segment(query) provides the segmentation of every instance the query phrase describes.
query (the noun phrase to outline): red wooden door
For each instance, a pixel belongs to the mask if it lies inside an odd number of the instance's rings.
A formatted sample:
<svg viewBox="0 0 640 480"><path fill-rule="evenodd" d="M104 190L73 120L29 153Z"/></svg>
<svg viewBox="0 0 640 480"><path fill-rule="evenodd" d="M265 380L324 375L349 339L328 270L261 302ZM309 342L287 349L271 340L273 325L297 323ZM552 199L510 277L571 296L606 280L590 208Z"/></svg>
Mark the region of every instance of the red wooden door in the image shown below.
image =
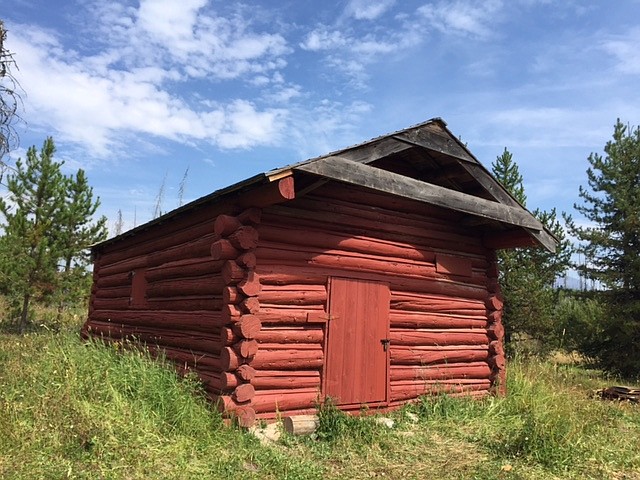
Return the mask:
<svg viewBox="0 0 640 480"><path fill-rule="evenodd" d="M383 341L388 338L389 326L390 292L387 284L364 280L332 277L329 283L329 312L330 318L328 327L325 381L325 395L333 398L338 405L343 405L385 402L387 394L387 377L388 353Z"/></svg>

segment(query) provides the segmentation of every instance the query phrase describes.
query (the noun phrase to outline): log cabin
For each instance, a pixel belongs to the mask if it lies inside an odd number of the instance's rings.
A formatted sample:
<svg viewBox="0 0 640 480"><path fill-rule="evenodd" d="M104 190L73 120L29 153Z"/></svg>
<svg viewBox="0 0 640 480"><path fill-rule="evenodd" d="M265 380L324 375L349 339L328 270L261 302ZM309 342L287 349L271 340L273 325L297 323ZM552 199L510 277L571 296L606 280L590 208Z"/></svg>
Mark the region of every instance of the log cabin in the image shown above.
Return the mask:
<svg viewBox="0 0 640 480"><path fill-rule="evenodd" d="M223 413L247 427L259 419L313 412L324 399L331 398L343 411L386 410L434 393L476 396L505 393L502 309L496 250L535 245L553 251L558 240L501 186L438 117L426 122L327 155L264 173L207 195L150 222L92 247L94 261L93 282L88 316L82 334L116 341L133 338L176 363L178 370L196 372L212 400Z"/></svg>

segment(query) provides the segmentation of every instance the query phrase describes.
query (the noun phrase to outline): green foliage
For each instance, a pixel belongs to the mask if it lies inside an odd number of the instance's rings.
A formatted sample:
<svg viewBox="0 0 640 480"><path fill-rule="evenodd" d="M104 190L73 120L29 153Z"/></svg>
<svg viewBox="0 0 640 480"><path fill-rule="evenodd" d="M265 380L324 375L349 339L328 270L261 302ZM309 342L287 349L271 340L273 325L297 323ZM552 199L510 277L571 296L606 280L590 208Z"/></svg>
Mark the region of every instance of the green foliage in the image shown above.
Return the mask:
<svg viewBox="0 0 640 480"><path fill-rule="evenodd" d="M152 478L201 479L323 478L322 469L301 458L260 446L256 438L237 429L224 426L221 417L204 396L201 386L193 377L179 378L171 365L135 349L123 348L123 344L104 344L100 342L82 342L76 334L29 334L25 336L0 336L0 477L4 479L59 478L80 478L147 479Z"/></svg>
<svg viewBox="0 0 640 480"><path fill-rule="evenodd" d="M561 290L558 295L554 313L556 320L557 334L561 340L560 347L568 351L577 351L591 359L594 354L594 347L602 336L603 330L602 321L606 312L605 307L594 292L574 292Z"/></svg>
<svg viewBox="0 0 640 480"><path fill-rule="evenodd" d="M75 299L86 298L91 285L91 276L88 268L90 261L88 246L107 238L107 218L102 216L96 222L92 223L93 218L100 204L99 198L94 200L93 191L83 170L79 169L75 176L66 177L66 189L65 202L58 227L60 242L60 262L62 266L60 273L57 304L62 308Z"/></svg>
<svg viewBox="0 0 640 480"><path fill-rule="evenodd" d="M637 192L640 181L640 126L634 129L624 125L618 120L614 127L613 140L608 141L604 148L605 156L593 152L588 159L590 166L587 171L588 189L581 186L579 193L584 205L575 205L576 210L589 220L594 225L585 227L572 224L570 230L582 243L579 250L586 257L585 273L611 289L618 290L623 289L640 295L640 207L640 197Z"/></svg>
<svg viewBox="0 0 640 480"><path fill-rule="evenodd" d="M589 352L603 368L628 376L640 377L640 199L638 192L640 181L640 127L632 128L617 120L612 138L604 147L605 156L593 152L588 159L590 166L587 171L588 188L580 187L579 194L584 203L575 205L576 210L592 223L588 226L579 226L573 222L569 223L570 232L580 240L579 251L585 255L586 263L581 267L587 276L600 282L607 290L601 297L607 308L601 320L602 333L589 346Z"/></svg>
<svg viewBox="0 0 640 480"><path fill-rule="evenodd" d="M288 436L274 444L262 445L250 433L224 426L218 413L208 405L196 381L177 377L172 367L135 350L122 349L120 344L104 345L99 342L81 342L77 335L66 332L59 334L0 335L0 477L10 479L53 478L140 479L159 478L192 479L208 478L285 479L364 478L451 479L540 478L634 478L640 475L640 412L636 406L588 398L590 390L615 381L570 365L560 366L545 362L513 362L508 369L508 397L479 400L445 397L428 397L393 414L394 428L380 427L371 416L351 417L328 405L324 413L324 435L316 438Z"/></svg>
<svg viewBox="0 0 640 480"><path fill-rule="evenodd" d="M0 199L3 235L0 239L0 290L8 296L10 304L10 319L17 320L18 331L23 332L29 322L32 300L51 300L54 292L62 292L66 298L83 298L79 286L88 285L86 269L87 261L85 250L88 245L104 238L106 234L105 219L92 224L91 219L99 203L92 199L93 194L83 171L79 170L75 177L67 177L61 173L62 164L54 161L55 145L51 137L45 140L39 153L33 145L27 152L26 161L17 160L15 173L7 176L7 196Z"/></svg>
<svg viewBox="0 0 640 480"><path fill-rule="evenodd" d="M595 360L596 365L606 370L630 379L640 379L640 301L635 297L631 297L625 292L604 292L599 296L606 307L603 314L599 320L599 332L581 351Z"/></svg>
<svg viewBox="0 0 640 480"><path fill-rule="evenodd" d="M524 191L523 178L519 171L518 165L513 160L513 155L505 148L502 155L498 156L492 166L492 170L494 175L522 206L526 206L526 201L527 199Z"/></svg>
<svg viewBox="0 0 640 480"><path fill-rule="evenodd" d="M625 458L623 469L640 460L637 450L640 442L632 440L631 445L618 438L617 428L640 429L640 423L636 420L637 407L608 404L589 397L584 389L601 387L606 380L570 366L560 366L536 360L512 363L508 373L507 398L489 398L482 402L471 399L442 397L425 398L418 406L417 413L433 428L452 431L468 440L485 446L488 451L497 453L521 475L522 464L540 466L543 470L524 478L548 478L558 474L563 478L598 478L617 461L612 458Z"/></svg>
<svg viewBox="0 0 640 480"><path fill-rule="evenodd" d="M18 160L16 166L16 173L7 177L7 187L10 197L0 199L0 212L5 219L3 240L1 244L0 261L4 275L1 281L12 303L12 310L18 318L18 328L22 332L26 326L31 298L53 292L59 256L59 243L55 227L59 224L64 203L64 177L60 170L60 165L52 160L55 148L52 138L46 138L39 155L34 146L28 149L26 163Z"/></svg>
<svg viewBox="0 0 640 480"><path fill-rule="evenodd" d="M557 294L553 287L555 279L564 272L569 265L572 247L557 216L556 210L547 211L534 210L533 214L560 241L555 254L540 248L522 248L500 251L498 255L500 270L500 282L505 302L503 318L508 348L511 352L518 351L522 353L523 349L517 346L516 340L526 339L526 345L534 345L533 351L537 353L546 353L557 346L555 322L553 314ZM522 176L509 151L505 148L503 154L497 158L492 167L494 175L513 196L525 207L526 201Z"/></svg>
<svg viewBox="0 0 640 480"><path fill-rule="evenodd" d="M319 423L316 433L317 438L323 441L331 442L335 442L346 438L355 439L365 444L371 443L379 426L375 424L371 417L364 416L358 417L346 414L337 407L331 398L327 398L318 408L318 413Z"/></svg>

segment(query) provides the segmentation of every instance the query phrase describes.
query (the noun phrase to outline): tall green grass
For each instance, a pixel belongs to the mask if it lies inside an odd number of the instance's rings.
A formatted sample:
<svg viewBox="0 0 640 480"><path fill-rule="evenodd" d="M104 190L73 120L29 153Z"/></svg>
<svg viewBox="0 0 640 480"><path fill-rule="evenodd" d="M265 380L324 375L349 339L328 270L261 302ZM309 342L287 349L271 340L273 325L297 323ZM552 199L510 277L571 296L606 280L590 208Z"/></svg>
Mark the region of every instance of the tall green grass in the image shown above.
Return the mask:
<svg viewBox="0 0 640 480"><path fill-rule="evenodd" d="M191 378L179 379L171 367L136 350L123 350L116 345L105 345L99 342L83 342L74 334L37 334L24 337L0 336L0 478L227 478L238 474L246 478L266 478L276 471L274 478L286 478L289 471L320 472L318 468L291 459L277 451L261 448L254 437L237 429L225 427L220 416L205 399L196 381Z"/></svg>
<svg viewBox="0 0 640 480"><path fill-rule="evenodd" d="M140 352L97 342L82 342L74 332L64 331L60 333L43 332L26 336L0 335L0 478L17 479L51 478L126 479L274 478L279 479L362 478L485 478L599 478L640 479L640 408L633 405L605 402L590 397L591 390L615 382L583 368L536 361L512 362L508 367L508 396L478 400L444 397L424 398L419 402L390 414L396 425L390 429L377 423L372 416L348 417L328 403L320 411L320 427L313 437L284 437L275 444L263 445L249 433L226 425L203 396L194 378L179 379L171 367Z"/></svg>
<svg viewBox="0 0 640 480"><path fill-rule="evenodd" d="M604 402L595 398L593 392L594 387L608 385L611 380L591 374L585 370L531 359L524 362L514 362L509 366L508 395L504 398L490 398L480 402L465 399L439 398L425 398L416 407L421 417L427 420L429 425L442 431L455 432L456 436L483 447L486 452L505 461L542 468L549 475L563 475L598 478L604 473L631 472L629 478L640 478L640 409L638 405Z"/></svg>

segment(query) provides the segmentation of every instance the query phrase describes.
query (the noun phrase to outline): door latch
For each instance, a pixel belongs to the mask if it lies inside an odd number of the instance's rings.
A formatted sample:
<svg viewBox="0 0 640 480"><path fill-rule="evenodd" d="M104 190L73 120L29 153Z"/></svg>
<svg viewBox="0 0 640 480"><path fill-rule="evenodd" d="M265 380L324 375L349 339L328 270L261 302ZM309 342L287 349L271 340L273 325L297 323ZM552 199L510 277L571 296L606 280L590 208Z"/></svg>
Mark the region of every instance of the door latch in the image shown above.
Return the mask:
<svg viewBox="0 0 640 480"><path fill-rule="evenodd" d="M389 345L391 341L391 340L387 338L388 339L381 339L380 341L383 346L383 348L385 352L388 351Z"/></svg>

